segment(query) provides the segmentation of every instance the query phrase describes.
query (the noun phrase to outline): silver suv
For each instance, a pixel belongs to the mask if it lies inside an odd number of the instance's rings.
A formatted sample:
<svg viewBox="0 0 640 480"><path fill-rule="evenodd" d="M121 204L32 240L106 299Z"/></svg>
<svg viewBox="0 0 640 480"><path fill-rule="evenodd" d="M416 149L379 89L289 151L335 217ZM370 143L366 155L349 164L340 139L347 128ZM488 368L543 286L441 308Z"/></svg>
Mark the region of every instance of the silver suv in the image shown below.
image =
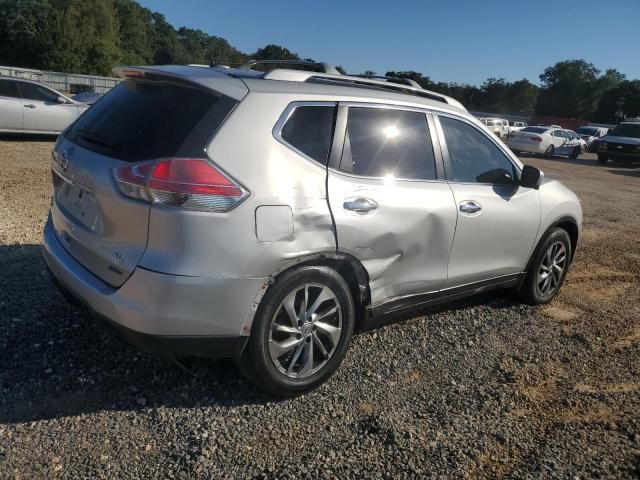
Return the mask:
<svg viewBox="0 0 640 480"><path fill-rule="evenodd" d="M455 100L413 85L333 73L280 69L263 72L241 69L172 66L116 69L125 80L101 99L58 138L52 161L54 196L44 235L44 257L58 284L128 342L144 350L168 354L235 358L243 372L260 387L281 396L297 395L321 384L336 370L346 354L354 330L385 315L498 288L513 288L530 304L546 303L558 292L574 254L583 219L577 196L559 182L545 179L538 169L524 165Z"/></svg>

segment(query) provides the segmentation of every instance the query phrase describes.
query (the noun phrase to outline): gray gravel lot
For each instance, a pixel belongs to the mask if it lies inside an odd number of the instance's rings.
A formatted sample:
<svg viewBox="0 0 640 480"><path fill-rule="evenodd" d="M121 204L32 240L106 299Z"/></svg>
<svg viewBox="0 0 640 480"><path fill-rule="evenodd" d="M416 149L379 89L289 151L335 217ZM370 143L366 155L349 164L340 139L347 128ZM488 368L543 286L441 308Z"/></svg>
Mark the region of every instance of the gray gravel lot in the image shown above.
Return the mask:
<svg viewBox="0 0 640 480"><path fill-rule="evenodd" d="M324 387L302 398L274 402L243 381L231 363L195 364L201 376L193 378L167 359L141 354L104 335L83 311L67 304L48 279L39 245L50 199L50 141L0 140L0 478L26 479L53 478L449 478L639 478L640 472L640 170L598 165L590 154L579 160L524 159L565 182L580 195L585 213L585 228L576 260L559 297L549 307L527 308L504 294L483 296L431 310L356 336L342 368Z"/></svg>

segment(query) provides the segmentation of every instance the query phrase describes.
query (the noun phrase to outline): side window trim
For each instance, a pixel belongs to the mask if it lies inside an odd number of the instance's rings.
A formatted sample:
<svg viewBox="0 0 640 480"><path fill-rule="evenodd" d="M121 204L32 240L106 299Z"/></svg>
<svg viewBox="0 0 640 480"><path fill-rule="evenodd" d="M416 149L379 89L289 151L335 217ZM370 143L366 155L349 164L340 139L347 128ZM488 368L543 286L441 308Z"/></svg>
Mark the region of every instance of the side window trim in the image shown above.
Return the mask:
<svg viewBox="0 0 640 480"><path fill-rule="evenodd" d="M397 181L410 182L441 182L445 181L443 158L441 147L441 143L435 132L436 127L431 110L408 106L378 103L344 101L338 103L338 111L335 126L334 137L331 149L328 167L332 172L349 177L373 180L386 181L385 177L380 177L364 176L346 172L340 170L340 166L345 145L348 111L349 107L364 108L378 108L420 113L425 114L430 134L436 170L436 179L424 179L396 178Z"/></svg>
<svg viewBox="0 0 640 480"><path fill-rule="evenodd" d="M272 135L277 141L298 154L313 164L321 167L325 169L327 165L320 162L312 158L285 140L282 135L283 128L294 112L298 107L309 106L330 107L337 108L339 102L321 101L295 101L290 103L289 103L278 119L272 130ZM332 138L329 155L329 162L333 152L334 138ZM334 136L335 138L336 122L334 121Z"/></svg>
<svg viewBox="0 0 640 480"><path fill-rule="evenodd" d="M440 122L440 117L447 117L461 122L473 128L480 133L487 139L499 148L498 149L508 160L511 163L518 175L520 175L522 170L521 166L514 162L511 156L500 144L498 139L494 135L490 135L488 132L484 131L466 119L446 112L437 112L434 116L434 120L436 125L437 135L438 135L442 150L443 161L445 170L445 178L450 159L443 128ZM447 179L447 182L458 184L489 185L494 185L490 183L468 182L464 182Z"/></svg>

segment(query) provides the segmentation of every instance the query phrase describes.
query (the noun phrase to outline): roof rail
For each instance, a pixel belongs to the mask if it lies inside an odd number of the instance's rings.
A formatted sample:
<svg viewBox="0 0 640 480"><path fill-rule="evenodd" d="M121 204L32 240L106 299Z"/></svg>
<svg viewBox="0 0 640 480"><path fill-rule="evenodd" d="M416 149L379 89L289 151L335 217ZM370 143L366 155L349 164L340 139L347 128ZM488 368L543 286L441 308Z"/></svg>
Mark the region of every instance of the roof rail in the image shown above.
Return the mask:
<svg viewBox="0 0 640 480"><path fill-rule="evenodd" d="M316 68L321 69L321 73L324 73L336 75L341 75L341 73L333 66L323 62L306 61L288 60L249 60L248 62L238 67L241 70L253 70L254 65L280 65L303 66L315 67Z"/></svg>
<svg viewBox="0 0 640 480"><path fill-rule="evenodd" d="M466 111L466 108L458 101L448 96L424 89L419 86L415 86L393 82L365 77L349 75L338 75L315 72L281 69L277 69L266 73L263 77L264 79L328 84L385 90L421 97L451 105Z"/></svg>
<svg viewBox="0 0 640 480"><path fill-rule="evenodd" d="M363 75L357 75L349 74L349 76L359 77L366 79L385 80L386 82L407 85L416 88L420 88L422 89L421 85L412 79L403 77L378 76L367 75L361 74Z"/></svg>

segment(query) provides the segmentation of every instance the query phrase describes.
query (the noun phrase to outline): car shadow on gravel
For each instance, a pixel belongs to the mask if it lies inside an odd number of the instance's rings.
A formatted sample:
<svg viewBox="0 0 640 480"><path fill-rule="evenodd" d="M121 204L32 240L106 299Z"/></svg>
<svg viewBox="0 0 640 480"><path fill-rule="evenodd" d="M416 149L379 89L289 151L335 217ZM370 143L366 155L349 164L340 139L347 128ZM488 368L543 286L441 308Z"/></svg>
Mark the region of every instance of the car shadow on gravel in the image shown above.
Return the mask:
<svg viewBox="0 0 640 480"><path fill-rule="evenodd" d="M200 408L214 405L230 407L273 402L274 398L262 394L242 378L231 361L214 362L203 360L187 360L188 371L170 359L139 352L112 337L83 309L69 304L53 284L45 265L39 245L0 245L0 405L0 423L19 423L108 411L133 411L162 408ZM510 308L514 303L510 298L494 294L487 294L439 306L420 309L386 318L366 332L423 314L451 311L491 301L494 308Z"/></svg>
<svg viewBox="0 0 640 480"><path fill-rule="evenodd" d="M0 141L30 142L51 142L57 139L58 135L46 134L35 135L33 134L14 134L2 133L0 136Z"/></svg>
<svg viewBox="0 0 640 480"><path fill-rule="evenodd" d="M619 170L609 169L608 172L613 174L632 177L640 178L640 169L634 170Z"/></svg>

